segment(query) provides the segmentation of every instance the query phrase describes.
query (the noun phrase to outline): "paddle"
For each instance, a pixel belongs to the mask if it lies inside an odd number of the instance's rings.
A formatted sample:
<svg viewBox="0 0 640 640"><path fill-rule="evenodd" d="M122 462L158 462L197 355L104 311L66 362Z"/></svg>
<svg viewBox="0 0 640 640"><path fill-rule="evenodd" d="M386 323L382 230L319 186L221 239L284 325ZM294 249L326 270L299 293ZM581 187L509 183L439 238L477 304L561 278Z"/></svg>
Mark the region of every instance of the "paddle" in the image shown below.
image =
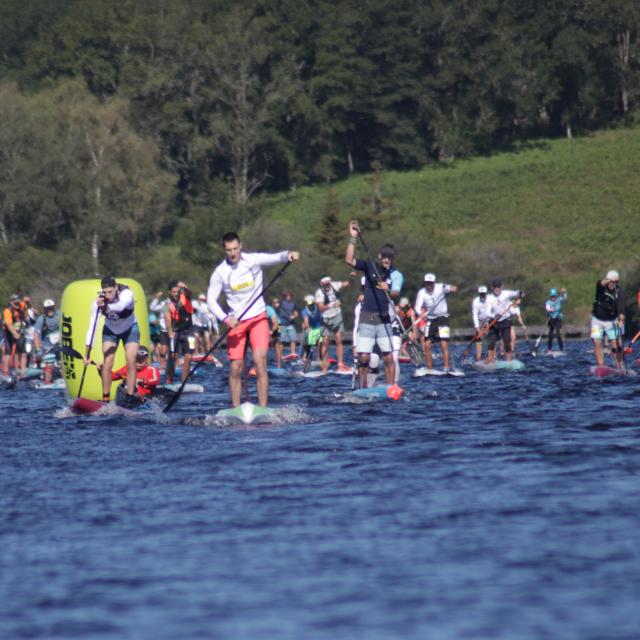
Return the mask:
<svg viewBox="0 0 640 640"><path fill-rule="evenodd" d="M638 331L638 333L633 337L628 346L624 349L624 353L627 354L632 354L633 352L633 346L636 341L640 338L640 331Z"/></svg>
<svg viewBox="0 0 640 640"><path fill-rule="evenodd" d="M100 312L100 307L98 307L96 313L93 323L92 330L89 343L86 349L86 357L88 358L90 354L94 339L99 316ZM83 387L87 369L87 364L84 364L83 370L79 387L78 391L77 398L80 398L82 389ZM84 359L81 355L80 358Z"/></svg>
<svg viewBox="0 0 640 640"><path fill-rule="evenodd" d="M532 348L530 341L528 337L527 331L525 326L522 327L525 339L526 342L530 352L531 357L536 357L537 354L534 348Z"/></svg>
<svg viewBox="0 0 640 640"><path fill-rule="evenodd" d="M187 375L173 397L164 408L162 412L166 413L173 407L180 397L189 379L206 359L218 346L225 339L231 328L228 327L219 337L205 354L203 358L196 363L189 371ZM236 320L240 321L257 300L261 298L266 292L281 276L291 263L289 260L274 276L269 282L248 305L239 316Z"/></svg>
<svg viewBox="0 0 640 640"><path fill-rule="evenodd" d="M480 338L496 323L498 319L494 318L483 330L478 333L475 333L462 354L459 360L460 365L462 365L462 361L467 357L474 343Z"/></svg>
<svg viewBox="0 0 640 640"><path fill-rule="evenodd" d="M421 347L414 342L409 336L409 329L403 329L402 324L395 311L395 304L391 298L389 292L385 289L383 291L387 299L390 308L396 320L404 338L407 343L407 352L414 366L422 366L425 364L424 357ZM367 245L365 241L359 223L358 226L358 236L367 255L368 259L372 266L377 278L381 281L381 277L375 262L372 258ZM378 309L381 316L385 315L379 307ZM388 335L391 344L393 339Z"/></svg>

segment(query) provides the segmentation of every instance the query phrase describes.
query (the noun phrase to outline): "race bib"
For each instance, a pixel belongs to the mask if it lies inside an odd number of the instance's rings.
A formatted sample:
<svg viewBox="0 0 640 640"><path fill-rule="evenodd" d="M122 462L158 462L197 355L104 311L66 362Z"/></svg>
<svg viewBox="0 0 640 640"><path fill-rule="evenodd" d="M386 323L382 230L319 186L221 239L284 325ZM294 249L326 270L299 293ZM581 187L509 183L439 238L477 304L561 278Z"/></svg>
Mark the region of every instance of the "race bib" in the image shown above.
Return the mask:
<svg viewBox="0 0 640 640"><path fill-rule="evenodd" d="M195 337L191 336L188 336L188 341L189 349L195 349L196 345L196 341Z"/></svg>
<svg viewBox="0 0 640 640"><path fill-rule="evenodd" d="M237 282L230 283L230 286L233 291L240 291L248 288L252 288L254 285L254 281L251 277L250 279Z"/></svg>
<svg viewBox="0 0 640 640"><path fill-rule="evenodd" d="M446 326L440 326L438 330L438 337L442 339L449 339L450 337L450 327Z"/></svg>
<svg viewBox="0 0 640 640"><path fill-rule="evenodd" d="M51 344L54 345L59 343L60 341L60 332L58 331L53 331L55 332L50 332L48 335L48 339Z"/></svg>

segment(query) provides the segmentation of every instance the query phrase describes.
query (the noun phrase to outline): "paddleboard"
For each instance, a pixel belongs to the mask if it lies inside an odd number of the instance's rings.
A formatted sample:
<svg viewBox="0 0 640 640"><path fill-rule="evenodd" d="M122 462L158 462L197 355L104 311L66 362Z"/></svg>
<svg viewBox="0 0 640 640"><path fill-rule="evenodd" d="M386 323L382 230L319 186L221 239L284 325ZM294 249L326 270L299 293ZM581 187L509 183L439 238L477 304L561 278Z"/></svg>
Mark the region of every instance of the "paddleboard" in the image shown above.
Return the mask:
<svg viewBox="0 0 640 640"><path fill-rule="evenodd" d="M330 373L338 375L345 375L352 376L353 372L352 368L347 369L343 369L335 368L330 370Z"/></svg>
<svg viewBox="0 0 640 640"><path fill-rule="evenodd" d="M638 373L630 369L618 369L614 367L604 366L590 366L590 371L594 376L599 377L622 376L634 376Z"/></svg>
<svg viewBox="0 0 640 640"><path fill-rule="evenodd" d="M458 369L451 369L447 371L446 370L446 375L454 377L463 377L466 375L462 370Z"/></svg>
<svg viewBox="0 0 640 640"><path fill-rule="evenodd" d="M436 376L442 376L447 375L447 372L437 369L432 368L430 369L425 366L421 367L415 369L412 375L412 377Z"/></svg>
<svg viewBox="0 0 640 640"><path fill-rule="evenodd" d="M284 356L283 355L282 360L286 362L289 361L294 361L298 359L299 358L298 354L288 354Z"/></svg>
<svg viewBox="0 0 640 640"><path fill-rule="evenodd" d="M552 351L550 352L546 352L544 355L547 357L557 358L560 357L565 357L566 353L563 351Z"/></svg>
<svg viewBox="0 0 640 640"><path fill-rule="evenodd" d="M301 371L297 371L294 375L307 378L317 378L328 375L328 371L318 370L312 370L307 372Z"/></svg>
<svg viewBox="0 0 640 640"><path fill-rule="evenodd" d="M183 388L182 393L204 393L204 386L200 384L191 383L187 383ZM175 392L181 387L181 383L173 383L169 384L162 385L162 388Z"/></svg>
<svg viewBox="0 0 640 640"><path fill-rule="evenodd" d="M499 371L520 371L525 369L525 365L522 361L515 359L510 361L504 360L497 360L490 363L483 361L477 361L473 363L473 367L477 370L484 372Z"/></svg>
<svg viewBox="0 0 640 640"><path fill-rule="evenodd" d="M77 398L72 403L70 407L72 412L80 415L91 414L95 413L105 407L105 403L87 398Z"/></svg>
<svg viewBox="0 0 640 640"><path fill-rule="evenodd" d="M370 400L399 400L405 391L397 385L390 385L386 384L376 386L358 389L346 394L345 397L360 398Z"/></svg>
<svg viewBox="0 0 640 640"><path fill-rule="evenodd" d="M0 385L4 386L5 387L11 387L15 386L16 380L10 376L5 376L4 374L0 373Z"/></svg>
<svg viewBox="0 0 640 640"><path fill-rule="evenodd" d="M240 405L232 408L219 410L215 416L224 418L225 421L234 422L245 424L261 424L273 422L274 408L262 407L249 402L245 402Z"/></svg>
<svg viewBox="0 0 640 640"><path fill-rule="evenodd" d="M50 383L46 383L42 381L35 381L30 384L31 388L38 390L63 390L66 388L66 384L64 380L59 378Z"/></svg>

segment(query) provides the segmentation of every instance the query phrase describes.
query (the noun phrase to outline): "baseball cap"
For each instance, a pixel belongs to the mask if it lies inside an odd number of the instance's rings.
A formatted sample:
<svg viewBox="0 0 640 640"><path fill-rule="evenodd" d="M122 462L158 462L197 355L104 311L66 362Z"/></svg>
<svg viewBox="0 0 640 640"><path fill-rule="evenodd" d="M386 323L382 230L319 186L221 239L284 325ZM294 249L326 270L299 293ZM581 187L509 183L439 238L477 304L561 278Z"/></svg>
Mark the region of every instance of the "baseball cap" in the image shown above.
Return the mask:
<svg viewBox="0 0 640 640"><path fill-rule="evenodd" d="M47 308L55 307L55 302L51 299L45 299L43 303L43 307L46 309Z"/></svg>
<svg viewBox="0 0 640 640"><path fill-rule="evenodd" d="M488 291L486 286L479 286L478 289L478 293L482 294L486 294L487 292Z"/></svg>
<svg viewBox="0 0 640 640"><path fill-rule="evenodd" d="M431 273L426 273L424 277L424 282L431 282L435 283L436 282L436 278L435 274Z"/></svg>
<svg viewBox="0 0 640 640"><path fill-rule="evenodd" d="M406 297L404 297L400 299L399 304L400 307L404 307L409 306L410 303L408 298Z"/></svg>
<svg viewBox="0 0 640 640"><path fill-rule="evenodd" d="M492 288L501 288L502 286L502 280L499 278L495 278L492 282Z"/></svg>
<svg viewBox="0 0 640 640"><path fill-rule="evenodd" d="M10 296L10 302L15 302L20 301L21 297L17 294L15 293Z"/></svg>
<svg viewBox="0 0 640 640"><path fill-rule="evenodd" d="M619 275L617 271L615 270L609 270L604 278L608 280L619 281Z"/></svg>
<svg viewBox="0 0 640 640"><path fill-rule="evenodd" d="M388 258L393 259L395 255L395 251L394 250L391 246L385 245L380 250L380 256L383 258Z"/></svg>
<svg viewBox="0 0 640 640"><path fill-rule="evenodd" d="M304 298L305 303L308 305L310 305L314 303L315 301L315 299L313 295L307 294Z"/></svg>

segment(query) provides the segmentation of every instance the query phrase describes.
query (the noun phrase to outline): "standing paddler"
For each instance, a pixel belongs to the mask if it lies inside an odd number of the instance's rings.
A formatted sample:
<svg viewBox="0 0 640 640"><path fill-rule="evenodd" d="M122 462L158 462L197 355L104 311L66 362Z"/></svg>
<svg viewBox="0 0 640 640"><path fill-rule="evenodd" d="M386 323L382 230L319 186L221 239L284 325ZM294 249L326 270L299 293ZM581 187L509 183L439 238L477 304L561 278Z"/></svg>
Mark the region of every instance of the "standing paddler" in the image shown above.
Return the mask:
<svg viewBox="0 0 640 640"><path fill-rule="evenodd" d="M346 263L357 270L364 272L365 277L362 306L360 314L356 343L360 386L364 389L367 385L367 372L370 356L377 343L383 359L387 384L394 385L395 375L392 340L393 330L391 322L389 300L387 296L392 289L392 278L394 250L387 245L381 248L378 258L378 265L355 257L355 249L359 234L359 223L353 220L349 224L349 238L345 255Z"/></svg>
<svg viewBox="0 0 640 640"><path fill-rule="evenodd" d="M86 353L84 361L85 367L90 364L90 352L98 320L100 314L104 315L104 324L102 336L102 347L104 360L101 370L103 393L103 402L108 402L110 398L110 391L112 380L112 372L116 351L119 341L123 342L125 352L127 372L127 395L125 399L132 407L138 404L135 397L136 381L136 359L139 347L140 335L139 329L134 311L135 302L133 292L125 285L116 283L115 278L108 276L101 280L101 291L91 305L90 310L90 319L86 341Z"/></svg>
<svg viewBox="0 0 640 640"><path fill-rule="evenodd" d="M236 232L228 232L221 238L226 257L212 273L207 294L207 305L216 317L230 329L227 335L227 351L230 364L229 384L232 406L237 407L241 404L242 376L247 338L251 345L254 365L256 370L258 400L260 406L266 407L268 403L268 385L267 357L270 340L270 330L263 293L262 267L299 260L299 252L286 250L276 253L243 253L241 240ZM226 313L217 301L223 292L230 312Z"/></svg>
<svg viewBox="0 0 640 640"><path fill-rule="evenodd" d="M604 279L596 281L595 296L592 309L591 328L591 337L593 341L595 358L598 366L604 366L604 356L602 350L602 340L605 333L610 342L611 350L615 357L616 368L621 369L623 365L623 354L621 337L624 331L624 300L621 294L619 283L619 275L617 271L609 270Z"/></svg>
<svg viewBox="0 0 640 640"><path fill-rule="evenodd" d="M511 341L512 313L512 307L514 302L524 297L524 291L520 291L503 289L502 280L497 278L492 281L492 294L488 296L488 300L489 316L495 320L488 333L488 342L487 363L495 362L495 351L496 345L499 340L503 341L506 360L511 361L513 357Z"/></svg>

